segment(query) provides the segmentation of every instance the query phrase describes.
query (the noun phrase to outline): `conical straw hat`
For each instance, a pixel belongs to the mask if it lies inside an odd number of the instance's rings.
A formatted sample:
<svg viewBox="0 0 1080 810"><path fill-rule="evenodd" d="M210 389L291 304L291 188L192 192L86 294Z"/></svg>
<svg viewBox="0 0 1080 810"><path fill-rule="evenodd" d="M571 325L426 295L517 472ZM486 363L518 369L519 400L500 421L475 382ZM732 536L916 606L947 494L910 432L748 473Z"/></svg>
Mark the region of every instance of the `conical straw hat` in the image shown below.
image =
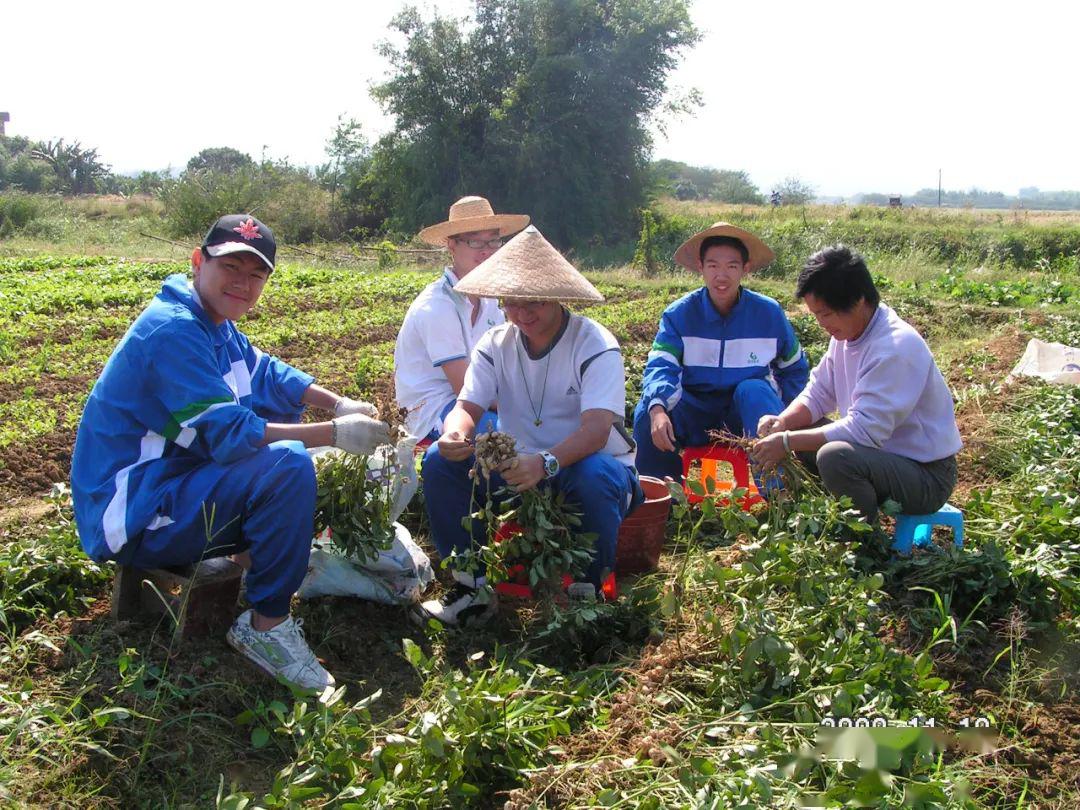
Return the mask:
<svg viewBox="0 0 1080 810"><path fill-rule="evenodd" d="M488 230L498 230L501 236L508 236L519 231L530 223L529 215L509 214L496 215L487 199L476 196L467 196L458 200L450 207L448 221L424 228L419 234L419 238L429 244L440 247L445 247L447 237L458 234Z"/></svg>
<svg viewBox="0 0 1080 810"><path fill-rule="evenodd" d="M745 230L721 221L714 224L707 229L695 234L680 246L674 254L674 261L688 269L698 271L702 269L700 257L700 245L706 239L713 236L726 236L740 240L746 247L749 253L748 271L758 270L770 264L775 258L775 254L760 238Z"/></svg>
<svg viewBox="0 0 1080 810"><path fill-rule="evenodd" d="M549 243L534 226L529 226L469 273L453 287L456 292L484 297L567 302L599 302L605 300L600 292Z"/></svg>

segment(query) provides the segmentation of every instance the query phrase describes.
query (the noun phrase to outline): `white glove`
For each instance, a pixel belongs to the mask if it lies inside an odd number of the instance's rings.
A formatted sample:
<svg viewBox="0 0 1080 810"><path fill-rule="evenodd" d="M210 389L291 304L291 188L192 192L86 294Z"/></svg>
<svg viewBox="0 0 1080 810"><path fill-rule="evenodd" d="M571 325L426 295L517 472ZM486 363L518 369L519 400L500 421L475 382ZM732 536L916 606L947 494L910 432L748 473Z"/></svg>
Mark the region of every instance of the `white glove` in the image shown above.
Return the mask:
<svg viewBox="0 0 1080 810"><path fill-rule="evenodd" d="M377 407L373 404L345 397L341 397L336 403L334 409L335 416L340 417L356 413L360 413L373 419L377 419L379 415Z"/></svg>
<svg viewBox="0 0 1080 810"><path fill-rule="evenodd" d="M354 413L332 420L332 445L347 452L362 455L371 455L379 446L391 444L389 426L384 422L378 421L359 413Z"/></svg>

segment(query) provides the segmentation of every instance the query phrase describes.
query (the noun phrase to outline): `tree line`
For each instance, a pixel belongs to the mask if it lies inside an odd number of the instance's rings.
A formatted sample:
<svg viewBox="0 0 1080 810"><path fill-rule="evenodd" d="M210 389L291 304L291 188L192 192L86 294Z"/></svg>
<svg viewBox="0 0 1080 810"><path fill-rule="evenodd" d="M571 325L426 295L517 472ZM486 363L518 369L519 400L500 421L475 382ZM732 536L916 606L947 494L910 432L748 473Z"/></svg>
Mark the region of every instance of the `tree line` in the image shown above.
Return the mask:
<svg viewBox="0 0 1080 810"><path fill-rule="evenodd" d="M814 188L792 177L763 194L744 171L698 167L672 160L651 161L650 126L693 111L701 103L698 94L669 88L669 78L681 54L699 40L685 0L476 0L471 17L460 19L407 7L393 19L380 51L390 67L387 76L370 91L394 122L391 131L371 142L358 121L341 120L327 141L327 162L317 167L300 167L222 147L203 150L179 172L145 172L135 177L116 176L95 150L75 141L35 142L19 137L0 137L0 187L31 192L157 194L164 201L167 225L177 234L191 235L225 210L256 211L288 240L408 238L424 225L440 220L453 200L468 193L485 195L501 210L527 211L552 242L564 248L619 242L638 236L641 212L653 195L717 202L803 204L813 200ZM1017 202L1035 207L1079 207L1080 193L1027 191ZM1011 207L1014 199L993 192L948 192L946 204ZM923 189L912 198L919 205L936 204L937 190Z"/></svg>
<svg viewBox="0 0 1080 810"><path fill-rule="evenodd" d="M651 124L661 116L681 114L700 102L693 92L677 98L668 93L668 79L681 52L699 40L685 0L477 0L470 19L457 19L408 7L396 16L380 49L391 69L371 92L394 121L392 130L371 144L357 121L342 121L329 140L327 164L309 169L230 155L223 166L208 160L189 164L179 177L117 178L95 152L76 144L56 144L51 164L42 145L7 137L0 155L0 187L73 193L149 190L162 194L168 217L179 231L210 220L203 211L260 205L268 223L275 200L282 216L300 217L295 205L282 205L280 195L303 196L316 212L295 234L362 236L380 233L408 235L443 217L451 201L466 194L486 195L501 210L527 210L552 241L564 247L633 237L650 188Z"/></svg>

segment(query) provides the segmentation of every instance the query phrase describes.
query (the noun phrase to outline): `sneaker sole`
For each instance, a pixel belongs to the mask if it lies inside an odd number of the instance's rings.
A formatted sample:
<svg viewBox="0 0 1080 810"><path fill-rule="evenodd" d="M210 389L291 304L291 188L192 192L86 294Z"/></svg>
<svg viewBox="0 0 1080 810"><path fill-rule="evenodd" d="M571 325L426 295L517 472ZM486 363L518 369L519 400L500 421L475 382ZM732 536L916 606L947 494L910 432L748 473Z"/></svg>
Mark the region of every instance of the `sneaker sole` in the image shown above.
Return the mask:
<svg viewBox="0 0 1080 810"><path fill-rule="evenodd" d="M488 608L481 614L468 618L463 621L456 621L452 622L441 619L429 613L419 606L409 610L408 614L411 622L421 628L426 627L428 622L433 620L441 624L444 628L459 629L484 625L492 618L496 611L496 605L493 601Z"/></svg>

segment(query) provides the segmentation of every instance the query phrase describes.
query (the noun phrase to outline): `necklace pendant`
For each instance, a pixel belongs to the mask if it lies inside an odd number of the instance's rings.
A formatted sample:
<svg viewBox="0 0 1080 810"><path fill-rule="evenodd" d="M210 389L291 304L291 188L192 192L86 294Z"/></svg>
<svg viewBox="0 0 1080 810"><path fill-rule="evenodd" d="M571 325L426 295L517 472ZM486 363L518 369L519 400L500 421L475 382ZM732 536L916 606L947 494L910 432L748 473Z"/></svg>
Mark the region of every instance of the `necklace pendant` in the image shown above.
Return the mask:
<svg viewBox="0 0 1080 810"><path fill-rule="evenodd" d="M534 421L534 425L538 427L542 425L542 419L538 418L537 417Z"/></svg>

